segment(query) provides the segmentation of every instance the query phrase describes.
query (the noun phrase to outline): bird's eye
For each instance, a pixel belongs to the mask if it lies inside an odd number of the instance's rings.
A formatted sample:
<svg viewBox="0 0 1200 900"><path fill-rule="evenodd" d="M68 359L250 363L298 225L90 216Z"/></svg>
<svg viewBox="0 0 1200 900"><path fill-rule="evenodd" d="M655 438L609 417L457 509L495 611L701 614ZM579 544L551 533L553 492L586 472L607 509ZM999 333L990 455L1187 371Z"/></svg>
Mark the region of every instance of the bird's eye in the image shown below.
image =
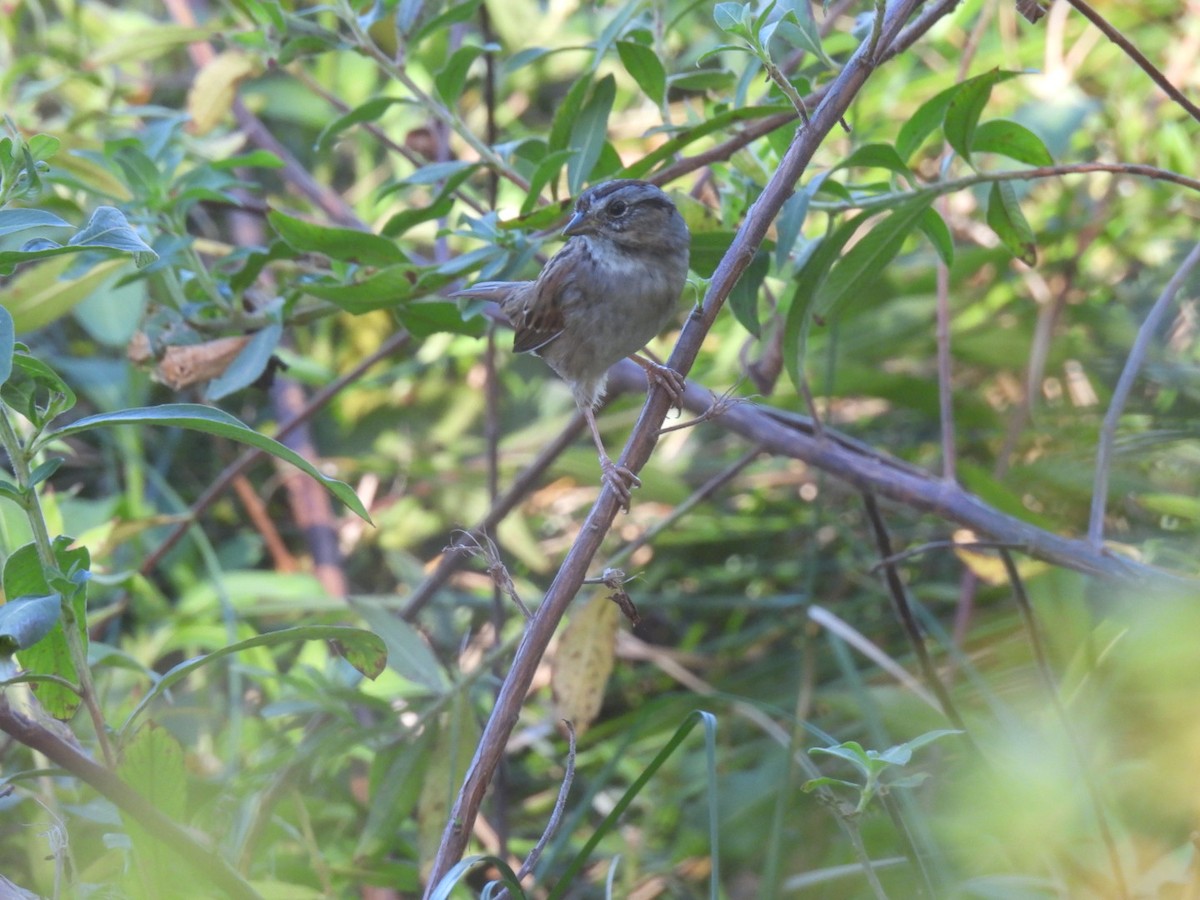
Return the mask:
<svg viewBox="0 0 1200 900"><path fill-rule="evenodd" d="M609 204L608 209L610 216L617 218L623 216L626 212L628 208L627 204L623 201L617 200Z"/></svg>

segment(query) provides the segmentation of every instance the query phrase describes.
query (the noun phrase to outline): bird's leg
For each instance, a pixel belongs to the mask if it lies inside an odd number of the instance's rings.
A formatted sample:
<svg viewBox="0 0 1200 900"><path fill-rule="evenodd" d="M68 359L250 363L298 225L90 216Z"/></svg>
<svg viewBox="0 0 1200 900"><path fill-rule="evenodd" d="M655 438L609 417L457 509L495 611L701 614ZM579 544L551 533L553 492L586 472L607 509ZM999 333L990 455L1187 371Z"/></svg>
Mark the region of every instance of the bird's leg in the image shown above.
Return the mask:
<svg viewBox="0 0 1200 900"><path fill-rule="evenodd" d="M613 488L622 509L629 513L631 505L631 492L633 488L642 486L639 478L628 468L616 465L606 453L593 411L590 405L584 405L582 409L598 452L603 480Z"/></svg>
<svg viewBox="0 0 1200 900"><path fill-rule="evenodd" d="M629 358L643 368L648 382L651 386L656 384L662 387L667 393L671 401L672 406L682 408L682 398L686 388L686 378L682 375L669 367L652 361L632 353Z"/></svg>

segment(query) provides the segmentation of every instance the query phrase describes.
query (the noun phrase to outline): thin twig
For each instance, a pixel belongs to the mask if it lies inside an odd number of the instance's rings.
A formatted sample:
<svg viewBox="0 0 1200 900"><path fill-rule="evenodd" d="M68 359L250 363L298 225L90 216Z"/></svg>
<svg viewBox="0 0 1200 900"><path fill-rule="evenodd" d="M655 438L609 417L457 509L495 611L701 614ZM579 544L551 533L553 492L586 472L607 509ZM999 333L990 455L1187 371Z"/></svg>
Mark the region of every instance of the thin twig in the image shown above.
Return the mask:
<svg viewBox="0 0 1200 900"><path fill-rule="evenodd" d="M670 514L620 549L609 558L606 567L618 566L633 555L639 549L651 541L734 478L756 459L762 452L762 446L755 446L707 481L685 500L673 508Z"/></svg>
<svg viewBox="0 0 1200 900"><path fill-rule="evenodd" d="M957 729L961 730L969 743L975 745L947 689L940 679L930 656L903 583L895 566L889 564L884 567L884 579L896 613L907 635L926 681L939 701L943 713ZM868 519L881 557L888 558L893 555L890 538L875 498L870 493L863 493L863 500Z"/></svg>
<svg viewBox="0 0 1200 900"><path fill-rule="evenodd" d="M508 489L492 506L480 521L472 528L465 530L465 534L474 539L496 527L525 497L540 480L548 468L577 438L585 424L583 414L576 412L566 427L513 482ZM436 566L408 596L400 617L411 622L471 553L469 546L460 541L444 551Z"/></svg>
<svg viewBox="0 0 1200 900"><path fill-rule="evenodd" d="M569 793L574 780L576 756L576 733L573 723L568 720L562 720L568 734L568 749L566 768L556 801L547 825L538 841L527 857L517 874L519 880L531 874L549 842L560 826ZM507 891L503 891L498 897L498 900L508 896Z"/></svg>
<svg viewBox="0 0 1200 900"><path fill-rule="evenodd" d="M1066 0L1069 4L1075 8L1130 57L1167 95L1184 109L1200 123L1200 107L1191 101L1167 79L1165 75L1152 63L1117 29L1083 0Z"/></svg>
<svg viewBox="0 0 1200 900"><path fill-rule="evenodd" d="M1155 302L1139 330L1119 379L1104 419L1098 444L1096 467L1088 532L1088 539L1095 548L1102 545L1112 447L1117 426L1135 379L1147 352L1152 338L1171 303L1193 270L1200 262L1200 244L1196 244Z"/></svg>
<svg viewBox="0 0 1200 900"><path fill-rule="evenodd" d="M1155 582L1196 586L1197 581L1092 546L1086 541L1062 537L993 508L960 487L828 427L820 437L809 418L760 404L737 404L713 423L764 447L767 452L798 459L833 476L855 490L869 493L971 530L983 538L1024 550L1032 557L1082 573L1127 582ZM610 372L609 385L633 388L643 383L641 369L631 362L622 362ZM708 391L692 384L680 399L685 408L701 413L712 400Z"/></svg>
<svg viewBox="0 0 1200 900"><path fill-rule="evenodd" d="M1028 547L1000 541L968 541L942 540L929 542L899 552L878 561L871 567L870 572L876 573L886 566L893 565L919 555L936 550L949 549L963 549L970 550L993 549L1015 550L1026 552Z"/></svg>

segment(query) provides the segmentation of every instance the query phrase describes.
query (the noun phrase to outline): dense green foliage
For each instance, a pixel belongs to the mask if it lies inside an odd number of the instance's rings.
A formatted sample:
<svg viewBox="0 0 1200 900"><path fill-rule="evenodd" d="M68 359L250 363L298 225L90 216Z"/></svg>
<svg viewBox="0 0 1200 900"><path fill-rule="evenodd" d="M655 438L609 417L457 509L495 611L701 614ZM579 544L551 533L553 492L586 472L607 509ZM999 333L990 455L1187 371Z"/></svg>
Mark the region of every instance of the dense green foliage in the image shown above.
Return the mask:
<svg viewBox="0 0 1200 900"><path fill-rule="evenodd" d="M671 192L692 229L692 281L680 311L703 298L802 125L881 22L873 3L461 2L116 4L54 0L10 4L0 35L0 443L10 464L0 479L1 873L42 896L415 896L424 888L456 795L528 621L513 596L536 609L596 498L600 474L586 436L567 443L486 538L470 530L576 416L570 393L536 359L508 354L508 334L481 305L446 298L463 281L531 277L555 247L566 203L586 185L614 177L650 178ZM926 2L914 38L874 71L795 186L707 335L688 378L731 402L810 429L808 416L929 476L915 494L886 493L877 519L847 472L750 443L717 414L664 434L590 571L619 567L642 622L633 628L607 600L617 582L584 587L536 679L473 833L482 860L443 882L444 896L475 896L520 864L553 822L527 896L1192 896L1197 889L1196 579L1200 577L1200 275L1170 297L1121 409L1110 460L1097 462L1104 421L1137 337L1198 236L1200 123L1066 2L1033 25L1004 0ZM1097 6L1187 96L1200 97L1200 17L1160 1ZM1031 525L1009 568L993 546L948 546L997 538L938 502L958 483L983 511ZM613 452L636 422L643 396L621 392L599 416ZM1129 581L1081 574L1091 559L1141 562ZM455 541L479 550L443 581L436 565ZM874 570L882 556L936 542L896 564L892 586ZM561 813L553 810L568 767L575 771ZM678 330L650 346L666 359ZM1095 507L1096 467L1109 478ZM579 729L573 756L562 717Z"/></svg>

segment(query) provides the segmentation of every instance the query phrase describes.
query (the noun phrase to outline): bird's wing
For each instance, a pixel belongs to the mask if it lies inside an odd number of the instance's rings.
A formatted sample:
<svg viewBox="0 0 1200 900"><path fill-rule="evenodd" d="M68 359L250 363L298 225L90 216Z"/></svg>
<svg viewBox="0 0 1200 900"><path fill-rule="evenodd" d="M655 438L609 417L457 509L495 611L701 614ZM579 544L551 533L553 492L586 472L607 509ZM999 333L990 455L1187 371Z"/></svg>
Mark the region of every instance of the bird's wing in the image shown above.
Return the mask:
<svg viewBox="0 0 1200 900"><path fill-rule="evenodd" d="M550 260L540 274L536 282L525 284L521 290L513 291L501 305L514 328L514 352L537 352L559 336L564 330L564 292L572 290L569 277L570 266L565 265L561 253Z"/></svg>

